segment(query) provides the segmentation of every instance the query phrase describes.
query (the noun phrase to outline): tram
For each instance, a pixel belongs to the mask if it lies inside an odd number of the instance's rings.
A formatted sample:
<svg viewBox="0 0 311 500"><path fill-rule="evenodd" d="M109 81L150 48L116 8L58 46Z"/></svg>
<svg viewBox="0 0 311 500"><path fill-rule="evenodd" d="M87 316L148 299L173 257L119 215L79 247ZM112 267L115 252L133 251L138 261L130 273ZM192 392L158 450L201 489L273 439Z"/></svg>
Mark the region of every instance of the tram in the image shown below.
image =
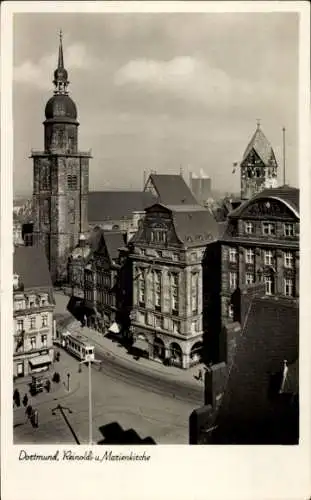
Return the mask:
<svg viewBox="0 0 311 500"><path fill-rule="evenodd" d="M85 336L80 334L66 331L62 333L62 346L70 353L81 361L87 360L92 362L94 359L94 346L90 344L88 338Z"/></svg>

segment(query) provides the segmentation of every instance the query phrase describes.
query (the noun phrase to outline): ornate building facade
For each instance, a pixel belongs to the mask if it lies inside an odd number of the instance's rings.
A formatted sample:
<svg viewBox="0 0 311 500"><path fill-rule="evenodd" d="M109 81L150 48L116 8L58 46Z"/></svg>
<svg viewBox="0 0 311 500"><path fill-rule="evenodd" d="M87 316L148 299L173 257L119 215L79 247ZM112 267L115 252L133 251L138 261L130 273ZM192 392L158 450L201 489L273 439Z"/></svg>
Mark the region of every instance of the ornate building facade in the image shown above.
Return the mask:
<svg viewBox="0 0 311 500"><path fill-rule="evenodd" d="M243 203L235 210L229 214L227 228L221 240L221 315L223 324L234 319L234 294L240 287L261 281L265 282L265 293L270 296L279 296L291 301L299 300L299 228L300 224L299 205L299 190L288 186L265 190Z"/></svg>
<svg viewBox="0 0 311 500"><path fill-rule="evenodd" d="M78 132L77 109L75 104L68 94L68 73L64 66L62 36L60 36L58 66L54 73L54 94L47 103L45 109L44 134L44 151L32 151L31 155L33 159L33 204L34 226L34 243L44 245L53 283L62 281L66 278L67 268L67 260L69 253L77 243L80 235L88 230L88 219L87 210L89 183L89 166L90 152L81 152L78 148Z"/></svg>
<svg viewBox="0 0 311 500"><path fill-rule="evenodd" d="M52 285L44 252L42 248L20 246L15 248L13 263L13 313L14 323L13 346L13 377L21 377L47 369L53 361L54 352L53 341L53 311L55 306L54 302Z"/></svg>
<svg viewBox="0 0 311 500"><path fill-rule="evenodd" d="M168 206L156 204L146 210L146 216L140 228L130 244L130 258L132 262L133 282L133 308L131 316L131 326L134 339L133 347L146 352L149 358L174 364L183 368L188 368L201 360L204 340L203 301L203 261L207 246L211 245L218 239L218 225L209 212L198 205L183 205Z"/></svg>

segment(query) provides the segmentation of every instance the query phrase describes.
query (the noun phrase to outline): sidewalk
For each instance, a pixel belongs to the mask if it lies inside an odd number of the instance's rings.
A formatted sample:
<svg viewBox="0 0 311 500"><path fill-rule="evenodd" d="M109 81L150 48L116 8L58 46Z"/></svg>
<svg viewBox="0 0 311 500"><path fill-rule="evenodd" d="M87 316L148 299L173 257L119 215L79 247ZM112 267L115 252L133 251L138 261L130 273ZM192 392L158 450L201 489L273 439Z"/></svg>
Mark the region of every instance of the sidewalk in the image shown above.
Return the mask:
<svg viewBox="0 0 311 500"><path fill-rule="evenodd" d="M94 345L96 350L96 346L101 351L113 357L118 358L119 362L129 365L137 370L146 372L150 374L157 375L162 378L165 378L169 381L178 381L186 385L189 385L197 388L199 387L203 387L203 381L199 381L194 377L198 375L199 370L203 368L204 364L199 364L186 370L181 369L173 366L166 366L159 362L142 358L135 360L132 355L127 352L126 348L121 345L118 341L114 341L106 337L102 333L85 326L82 329L79 322L74 319L68 328L69 331L80 333L88 337Z"/></svg>
<svg viewBox="0 0 311 500"><path fill-rule="evenodd" d="M51 387L50 392L43 391L34 396L29 393L30 389L29 385L31 381L31 376L24 377L15 381L13 385L13 390L18 389L21 397L21 408L14 408L14 414L22 410L25 411L22 400L26 393L28 397L28 405L31 405L35 408L46 402L65 399L78 391L80 386L79 377L74 375L78 372L78 364L76 360L63 351L61 351L60 361L53 363L48 371L42 372L42 375L47 376L51 382ZM52 377L55 372L60 373L60 382L56 383L52 382ZM67 374L70 373L69 382L69 392L68 389L68 379Z"/></svg>

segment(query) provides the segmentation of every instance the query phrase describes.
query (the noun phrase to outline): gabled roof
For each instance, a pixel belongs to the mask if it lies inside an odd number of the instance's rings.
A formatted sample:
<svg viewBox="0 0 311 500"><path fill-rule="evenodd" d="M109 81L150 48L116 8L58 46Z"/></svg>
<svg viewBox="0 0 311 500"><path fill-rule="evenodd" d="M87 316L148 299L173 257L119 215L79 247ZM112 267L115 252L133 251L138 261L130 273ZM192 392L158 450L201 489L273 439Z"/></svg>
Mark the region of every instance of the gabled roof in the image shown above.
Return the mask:
<svg viewBox="0 0 311 500"><path fill-rule="evenodd" d="M288 185L284 185L279 187L266 189L257 194L249 200L247 200L244 202L237 208L231 212L230 211L229 217L239 217L243 212L246 207L255 201L266 198L276 199L282 202L294 211L299 217L299 207L300 189L292 187Z"/></svg>
<svg viewBox="0 0 311 500"><path fill-rule="evenodd" d="M17 246L14 251L13 262L13 272L19 275L20 279L24 286L24 289L45 288L47 289L52 288L52 284L46 256L43 247L39 246L38 247L32 246Z"/></svg>
<svg viewBox="0 0 311 500"><path fill-rule="evenodd" d="M112 232L106 231L103 236L105 241L107 250L109 254L111 260L114 260L118 258L119 254L119 249L124 246L125 243L123 234L120 232Z"/></svg>
<svg viewBox="0 0 311 500"><path fill-rule="evenodd" d="M234 433L234 425L243 427L244 423L248 425L250 430L254 435L252 439L256 440L256 430L252 425L265 421L273 411L273 406L269 398L269 389L271 382L271 376L282 371L285 359L290 365L298 359L299 351L299 308L297 304L281 298L271 298L265 297L255 297L250 304L246 316L246 320L237 344L236 354L229 372L228 382L215 423L219 426L214 443L217 444L217 434L224 432Z"/></svg>
<svg viewBox="0 0 311 500"><path fill-rule="evenodd" d="M99 228L94 228L89 237L88 243L93 252L98 252L103 245L105 245L108 253L111 260L117 259L119 254L119 248L124 247L125 243L124 236L122 232L118 231L105 231Z"/></svg>
<svg viewBox="0 0 311 500"><path fill-rule="evenodd" d="M90 224L97 223L108 220L119 220L123 217L129 217L134 211L142 212L155 200L152 194L148 192L136 191L90 191L88 195L88 220Z"/></svg>
<svg viewBox="0 0 311 500"><path fill-rule="evenodd" d="M259 126L258 126L249 143L244 153L242 163L246 159L251 151L254 150L259 157L265 165L269 165L271 161L276 161L274 153L271 145Z"/></svg>
<svg viewBox="0 0 311 500"><path fill-rule="evenodd" d="M146 184L146 187L151 182L158 196L158 202L165 205L196 205L199 203L195 198L190 189L181 175L171 174L151 174Z"/></svg>

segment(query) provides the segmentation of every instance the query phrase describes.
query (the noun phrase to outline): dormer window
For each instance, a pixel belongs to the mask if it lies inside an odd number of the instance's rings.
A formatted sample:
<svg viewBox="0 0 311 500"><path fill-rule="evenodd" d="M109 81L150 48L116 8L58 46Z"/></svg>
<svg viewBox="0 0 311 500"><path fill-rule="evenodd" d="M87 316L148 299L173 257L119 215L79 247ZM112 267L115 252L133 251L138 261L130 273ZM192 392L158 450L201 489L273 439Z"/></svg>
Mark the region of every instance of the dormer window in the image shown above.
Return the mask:
<svg viewBox="0 0 311 500"><path fill-rule="evenodd" d="M263 222L262 225L262 231L264 235L275 235L275 224L270 222Z"/></svg>
<svg viewBox="0 0 311 500"><path fill-rule="evenodd" d="M290 223L285 223L284 226L284 236L287 237L291 237L295 235L294 226L294 224Z"/></svg>
<svg viewBox="0 0 311 500"><path fill-rule="evenodd" d="M167 239L167 235L166 230L158 228L151 230L151 242L160 243L166 243Z"/></svg>
<svg viewBox="0 0 311 500"><path fill-rule="evenodd" d="M254 230L254 227L252 222L245 222L245 233L248 234L252 234Z"/></svg>

